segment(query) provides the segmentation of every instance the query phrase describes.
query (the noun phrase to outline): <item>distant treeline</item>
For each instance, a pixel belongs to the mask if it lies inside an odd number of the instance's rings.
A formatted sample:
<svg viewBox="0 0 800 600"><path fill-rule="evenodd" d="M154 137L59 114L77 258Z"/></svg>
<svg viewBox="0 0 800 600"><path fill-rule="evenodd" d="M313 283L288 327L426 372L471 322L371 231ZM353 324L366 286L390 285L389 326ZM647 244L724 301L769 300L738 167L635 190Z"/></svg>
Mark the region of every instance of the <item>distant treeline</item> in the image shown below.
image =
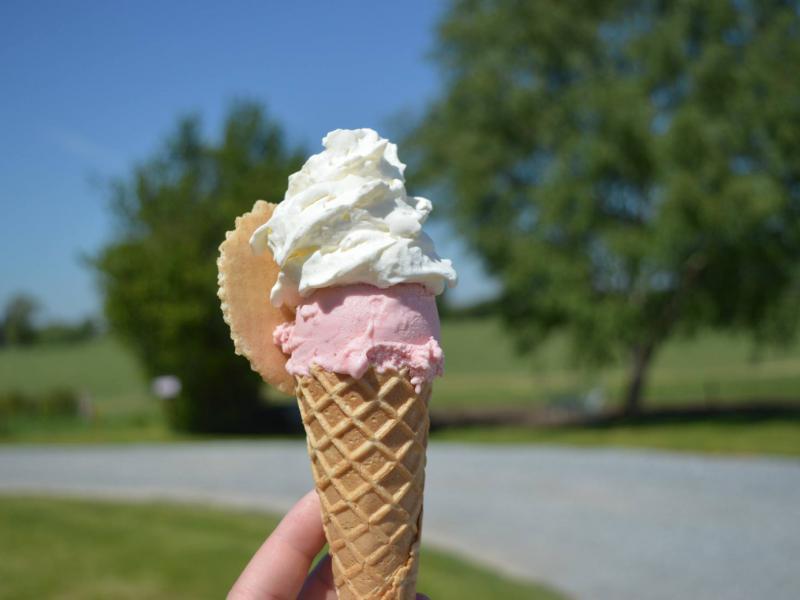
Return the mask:
<svg viewBox="0 0 800 600"><path fill-rule="evenodd" d="M487 317L501 314L501 301L499 298L487 300L463 306L454 306L446 300L446 296L439 296L437 299L438 308L441 319L446 320L457 320Z"/></svg>
<svg viewBox="0 0 800 600"><path fill-rule="evenodd" d="M0 347L32 345L38 343L67 343L76 342L92 338L99 333L100 327L97 320L90 318L85 318L72 322L56 320L38 325L36 316L40 309L40 303L32 296L25 294L18 294L10 299L5 305L0 322Z"/></svg>

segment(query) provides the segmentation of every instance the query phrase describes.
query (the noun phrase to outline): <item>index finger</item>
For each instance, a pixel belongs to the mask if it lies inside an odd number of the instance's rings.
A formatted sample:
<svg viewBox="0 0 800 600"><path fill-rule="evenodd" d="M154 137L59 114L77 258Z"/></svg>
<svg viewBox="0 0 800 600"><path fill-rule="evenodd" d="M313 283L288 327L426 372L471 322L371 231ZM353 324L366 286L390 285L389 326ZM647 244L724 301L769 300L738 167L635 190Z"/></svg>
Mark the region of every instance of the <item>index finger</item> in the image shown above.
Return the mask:
<svg viewBox="0 0 800 600"><path fill-rule="evenodd" d="M325 539L321 519L319 501L316 492L312 490L296 503L274 531L255 554L228 594L228 600L251 600L267 598L271 600L295 600L304 582L312 562L325 543Z"/></svg>

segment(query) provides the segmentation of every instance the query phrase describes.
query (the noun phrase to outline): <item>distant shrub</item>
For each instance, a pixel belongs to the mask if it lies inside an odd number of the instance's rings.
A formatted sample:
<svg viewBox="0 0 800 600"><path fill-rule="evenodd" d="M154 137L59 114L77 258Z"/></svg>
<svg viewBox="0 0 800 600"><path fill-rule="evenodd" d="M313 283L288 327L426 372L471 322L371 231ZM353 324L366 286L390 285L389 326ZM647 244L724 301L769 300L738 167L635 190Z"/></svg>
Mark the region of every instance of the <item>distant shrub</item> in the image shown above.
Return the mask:
<svg viewBox="0 0 800 600"><path fill-rule="evenodd" d="M5 306L0 317L2 332L0 339L4 345L28 345L36 340L35 317L40 307L39 303L32 295L20 293L12 297Z"/></svg>
<svg viewBox="0 0 800 600"><path fill-rule="evenodd" d="M15 416L31 414L33 412L33 402L30 396L17 390L11 390L4 393L0 393L0 419L6 419Z"/></svg>
<svg viewBox="0 0 800 600"><path fill-rule="evenodd" d="M0 420L8 420L21 417L34 418L77 418L80 414L80 395L73 390L62 388L56 388L37 394L31 394L16 390L11 390L4 392L0 392Z"/></svg>
<svg viewBox="0 0 800 600"><path fill-rule="evenodd" d="M80 403L79 395L72 390L61 388L56 388L40 396L39 401L39 406L40 414L45 417L79 417Z"/></svg>
<svg viewBox="0 0 800 600"><path fill-rule="evenodd" d="M58 321L50 323L42 327L37 331L36 338L36 343L71 343L83 341L93 338L98 334L100 329L98 323L90 317L74 323L60 322Z"/></svg>
<svg viewBox="0 0 800 600"><path fill-rule="evenodd" d="M72 322L60 320L53 321L40 325L36 316L40 309L40 303L35 297L21 292L11 298L0 312L0 347L7 346L24 346L42 343L71 343L91 339L100 333L100 325L96 319L86 318Z"/></svg>

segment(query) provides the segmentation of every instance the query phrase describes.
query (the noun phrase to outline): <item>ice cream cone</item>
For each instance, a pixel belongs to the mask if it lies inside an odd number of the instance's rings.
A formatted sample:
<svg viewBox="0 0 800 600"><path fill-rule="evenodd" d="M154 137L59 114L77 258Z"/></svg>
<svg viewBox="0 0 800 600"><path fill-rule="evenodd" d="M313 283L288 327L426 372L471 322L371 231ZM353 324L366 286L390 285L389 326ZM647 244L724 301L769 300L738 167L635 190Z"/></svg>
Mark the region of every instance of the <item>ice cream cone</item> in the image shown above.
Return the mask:
<svg viewBox="0 0 800 600"><path fill-rule="evenodd" d="M433 207L427 198L407 196L404 183L405 165L399 161L396 146L369 129L331 131L323 140L324 151L309 158L300 170L291 176L284 200L276 206L261 202L240 218L219 249L219 296L237 353L243 354L266 381L284 391L295 388L307 435L308 449L330 552L335 586L340 600L414 600L418 568L426 449L429 429L428 404L432 379L442 374L443 357L435 296L457 282L451 261L437 256L433 242L421 228Z"/></svg>
<svg viewBox="0 0 800 600"><path fill-rule="evenodd" d="M311 367L309 375L296 376L296 393L305 428L316 488L321 502L324 528L329 544L335 585L340 600L414 600L420 543L426 445L429 427L428 404L431 386L425 385L418 394L405 372L386 371L380 374L372 367L359 379Z"/></svg>

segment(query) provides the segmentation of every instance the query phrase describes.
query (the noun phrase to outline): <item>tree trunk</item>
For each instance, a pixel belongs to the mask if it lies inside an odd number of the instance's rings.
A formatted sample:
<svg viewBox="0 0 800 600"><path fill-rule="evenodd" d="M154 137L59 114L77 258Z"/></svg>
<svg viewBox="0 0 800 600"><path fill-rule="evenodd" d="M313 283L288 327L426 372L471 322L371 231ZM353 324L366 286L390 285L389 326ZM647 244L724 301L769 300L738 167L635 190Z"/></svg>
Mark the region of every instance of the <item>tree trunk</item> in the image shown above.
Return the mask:
<svg viewBox="0 0 800 600"><path fill-rule="evenodd" d="M634 415L639 413L641 409L643 391L648 369L653 355L654 348L652 344L646 344L641 346L637 346L633 349L630 376L624 406L624 413L627 415Z"/></svg>

